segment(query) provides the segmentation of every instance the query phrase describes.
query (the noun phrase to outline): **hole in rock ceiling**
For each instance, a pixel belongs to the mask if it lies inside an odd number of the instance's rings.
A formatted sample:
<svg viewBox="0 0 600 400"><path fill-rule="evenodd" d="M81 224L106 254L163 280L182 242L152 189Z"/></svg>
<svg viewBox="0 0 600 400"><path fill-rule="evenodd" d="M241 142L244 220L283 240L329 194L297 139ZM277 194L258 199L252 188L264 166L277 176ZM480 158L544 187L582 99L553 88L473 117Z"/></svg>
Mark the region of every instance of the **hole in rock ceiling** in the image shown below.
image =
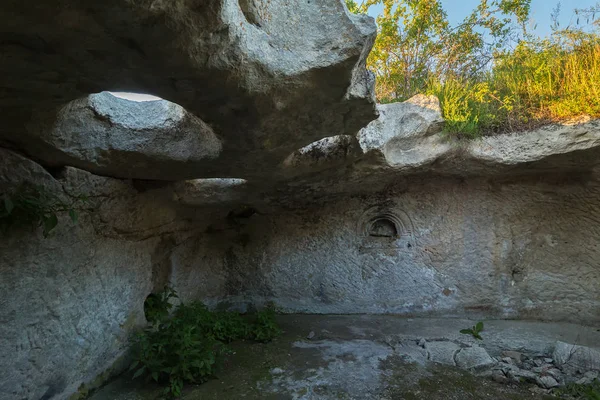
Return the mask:
<svg viewBox="0 0 600 400"><path fill-rule="evenodd" d="M398 232L394 222L386 218L381 218L374 221L371 225L369 232L369 236L376 237L390 237L390 238L398 236Z"/></svg>
<svg viewBox="0 0 600 400"><path fill-rule="evenodd" d="M107 92L114 96L119 98L136 102L143 102L163 100L162 98L153 95L147 94L127 92Z"/></svg>

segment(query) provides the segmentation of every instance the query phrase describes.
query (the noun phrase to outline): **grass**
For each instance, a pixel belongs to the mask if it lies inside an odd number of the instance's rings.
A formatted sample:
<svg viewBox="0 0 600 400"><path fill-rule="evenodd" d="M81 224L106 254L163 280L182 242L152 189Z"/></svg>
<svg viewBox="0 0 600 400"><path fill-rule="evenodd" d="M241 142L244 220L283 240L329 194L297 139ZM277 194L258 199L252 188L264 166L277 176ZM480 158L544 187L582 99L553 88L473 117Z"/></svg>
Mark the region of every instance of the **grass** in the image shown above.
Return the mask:
<svg viewBox="0 0 600 400"><path fill-rule="evenodd" d="M491 70L470 79L446 78L442 81L433 78L427 85L426 93L438 96L446 123L446 132L468 137L476 137L482 134L511 132L533 129L547 123L566 120L584 115L600 118L600 36L582 33L562 32L551 39L523 42L513 50L498 54Z"/></svg>
<svg viewBox="0 0 600 400"><path fill-rule="evenodd" d="M600 380L596 379L590 384L584 385L573 383L567 385L563 388L556 390L554 393L562 398L572 399L591 400L600 400Z"/></svg>

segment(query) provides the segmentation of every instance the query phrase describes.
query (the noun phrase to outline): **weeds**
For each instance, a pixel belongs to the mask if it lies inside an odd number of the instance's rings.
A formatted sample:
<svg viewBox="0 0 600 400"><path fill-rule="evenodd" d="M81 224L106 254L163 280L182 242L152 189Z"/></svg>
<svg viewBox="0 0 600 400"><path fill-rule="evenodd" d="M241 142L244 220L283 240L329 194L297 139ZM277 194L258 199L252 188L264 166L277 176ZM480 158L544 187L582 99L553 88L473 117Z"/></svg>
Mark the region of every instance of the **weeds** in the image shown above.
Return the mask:
<svg viewBox="0 0 600 400"><path fill-rule="evenodd" d="M483 340L484 339L480 336L480 332L484 330L484 326L483 322L480 321L475 325L471 328L459 330L461 334L466 334L471 335L475 338L479 340Z"/></svg>
<svg viewBox="0 0 600 400"><path fill-rule="evenodd" d="M0 231L6 234L12 227L30 226L33 228L42 227L44 237L48 237L52 230L57 226L59 221L58 214L66 211L74 224L78 221L78 214L74 207L78 203L87 200L82 196L77 198L70 204L64 203L55 195L49 192L41 186L27 185L23 184L13 194L5 193L0 196L1 201L0 208Z"/></svg>
<svg viewBox="0 0 600 400"><path fill-rule="evenodd" d="M251 339L261 342L267 342L280 335L281 331L275 320L275 309L273 306L269 306L261 311L257 312L255 321L252 326L251 333Z"/></svg>
<svg viewBox="0 0 600 400"><path fill-rule="evenodd" d="M563 388L555 390L553 393L564 398L568 398L586 400L600 400L600 380L596 379L591 384L585 385L573 383L568 384Z"/></svg>
<svg viewBox="0 0 600 400"><path fill-rule="evenodd" d="M226 344L236 340L253 340L266 343L278 336L281 332L275 321L275 309L271 306L257 313L250 320L234 312L213 312L208 310L205 305L199 302L178 305L170 316L172 307L170 300L178 297L173 289L166 287L163 292L149 296L145 305L146 316L151 325L137 335L134 342L134 361L130 368L134 372L134 378L141 376L165 385L165 394L176 397L180 396L185 383L203 383L215 374L228 350Z"/></svg>
<svg viewBox="0 0 600 400"><path fill-rule="evenodd" d="M144 311L146 320L153 325L158 323L168 317L173 306L170 301L172 299L178 298L177 293L166 285L164 289L161 293L151 293L146 299L144 305Z"/></svg>
<svg viewBox="0 0 600 400"><path fill-rule="evenodd" d="M559 121L586 115L596 118L600 117L600 40L598 36L581 33L561 32L552 39L523 42L513 50L497 54L492 70L471 79L446 78L442 81L433 79L428 83L427 93L439 97L447 132L469 137L476 137L483 133L518 131L535 128L548 122Z"/></svg>

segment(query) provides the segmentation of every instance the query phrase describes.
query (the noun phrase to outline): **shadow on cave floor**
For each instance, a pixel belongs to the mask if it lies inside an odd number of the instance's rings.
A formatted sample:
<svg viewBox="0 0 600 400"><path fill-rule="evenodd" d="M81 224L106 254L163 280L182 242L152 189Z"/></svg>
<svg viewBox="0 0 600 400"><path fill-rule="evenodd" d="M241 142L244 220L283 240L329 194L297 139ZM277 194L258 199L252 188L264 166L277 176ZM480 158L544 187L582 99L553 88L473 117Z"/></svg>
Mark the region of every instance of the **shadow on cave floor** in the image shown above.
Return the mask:
<svg viewBox="0 0 600 400"><path fill-rule="evenodd" d="M433 343L455 344L460 347L481 345L493 357L499 357L502 350L517 350L533 356L549 356L557 340L588 346L598 346L600 342L600 331L596 328L563 323L549 323L518 321L486 321L482 343L469 336L460 334L459 330L473 325L474 321L454 319L413 319L390 316L349 316L288 315L277 317L285 334L269 344L239 342L230 344L232 351L218 376L203 385L187 385L182 396L186 400L291 399L358 399L405 400L420 399L434 400L503 399L552 399L533 384L499 384L486 377L479 377L456 367L432 362L430 350L423 349ZM163 389L125 375L110 383L92 396L92 400L159 400Z"/></svg>

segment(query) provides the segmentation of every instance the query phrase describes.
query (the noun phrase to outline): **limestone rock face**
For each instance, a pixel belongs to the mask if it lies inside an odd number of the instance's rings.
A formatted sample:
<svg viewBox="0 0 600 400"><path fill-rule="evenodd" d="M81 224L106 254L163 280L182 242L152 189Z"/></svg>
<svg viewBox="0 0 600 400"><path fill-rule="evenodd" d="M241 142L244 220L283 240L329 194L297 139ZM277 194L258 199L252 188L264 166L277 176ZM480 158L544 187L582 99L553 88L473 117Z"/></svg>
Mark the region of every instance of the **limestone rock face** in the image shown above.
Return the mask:
<svg viewBox="0 0 600 400"><path fill-rule="evenodd" d="M131 333L144 324L143 303L147 295L169 283L184 301L201 300L212 306L225 304L241 310L273 300L285 313L364 313L541 319L591 323L600 322L600 262L600 122L592 121L577 125L556 125L535 131L464 142L441 133L443 121L437 99L425 96L375 108L372 77L364 66L376 32L372 17L349 15L342 0L120 0L64 2L9 1L0 8L2 62L0 66L0 197L24 182L33 183L66 200L86 195L77 225L60 213L58 226L46 240L38 229L18 228L0 240L0 371L0 398L7 400L65 398L106 370L127 350ZM130 91L157 95L166 100L138 104L116 98L104 91ZM485 367L491 362L480 350L461 350L465 368ZM452 346L433 346L429 352L440 362L460 364Z"/></svg>
<svg viewBox="0 0 600 400"><path fill-rule="evenodd" d="M68 204L75 196L85 195L89 200L77 206L79 221L73 224L66 212L59 213L57 226L47 238L42 237L41 228L27 225L15 225L6 233L0 233L0 361L0 399L62 399L77 391L81 384L88 384L101 375L106 379L127 365L121 361L128 348L131 334L145 324L143 305L147 295L167 282L170 272L169 256L172 249L196 229L202 230L207 226L193 210L177 209L171 198L172 190L153 189L139 190L129 182L97 176L69 167L54 177L38 164L12 151L0 149L0 205L4 208L3 195L18 189L24 183L38 186Z"/></svg>
<svg viewBox="0 0 600 400"><path fill-rule="evenodd" d="M594 120L578 124L560 124L552 125L530 132L487 137L472 142L468 147L468 155L488 168L498 168L505 171L510 170L517 171L521 165L529 168L537 166L541 170L552 171L563 171L571 169L585 169L597 165L597 157L600 152L600 121Z"/></svg>
<svg viewBox="0 0 600 400"><path fill-rule="evenodd" d="M229 0L140 1L112 0L103 3L87 0L65 7L31 1L9 2L1 11L3 53L7 60L0 68L0 107L6 111L0 133L0 139L27 151L33 150L31 135L56 135L37 128L23 136L32 114L46 116L39 124L52 131L57 125L52 114L71 101L102 91L126 91L152 94L180 105L209 125L224 144L220 153L216 143L196 145L197 157L216 158L206 170L201 168L188 175L177 175L178 179L232 176L246 177L270 171L294 151L324 137L355 133L376 116L373 93L373 78L363 66L377 32L372 17L351 15L340 0L289 1ZM97 155L78 157L68 162L91 167L100 162ZM39 157L44 151L53 153L56 142L50 141L30 154ZM42 161L65 165L66 159L58 157ZM172 178L150 172L147 178ZM116 176L120 169L115 165L108 172ZM62 144L74 153L79 146Z"/></svg>
<svg viewBox="0 0 600 400"><path fill-rule="evenodd" d="M578 124L559 124L547 126L533 131L487 137L474 140L459 140L449 135L441 134L443 123L437 98L418 95L402 103L378 105L379 118L360 131L357 136L363 151L374 158L365 168L386 168L393 176L429 173L436 175L481 176L499 176L546 173L551 171L588 170L598 165L597 157L600 153L600 121L588 121Z"/></svg>
<svg viewBox="0 0 600 400"><path fill-rule="evenodd" d="M554 320L593 323L599 322L600 293L596 290L600 277L598 269L600 230L594 221L600 221L600 184L596 178L573 173L567 180L539 177L527 180L492 180L488 178L414 177L377 193L349 196L330 202L252 216L234 229L209 234L206 239L223 249L225 256L216 263L208 265L198 257L181 258L178 268L194 271L197 280L223 289L218 295L212 289L203 299L211 304L226 303L243 309L249 305L272 301L289 312L326 313L381 313L465 317L480 319L493 317ZM179 247L178 253L200 252L198 243L190 242Z"/></svg>
<svg viewBox="0 0 600 400"><path fill-rule="evenodd" d="M152 243L147 241L137 243L99 238L95 233L87 214L83 213L79 224L72 225L64 214L59 216L59 225L48 239L42 239L40 230L30 227L12 228L9 234L0 236L0 321L0 334L4 338L0 343L0 366L5 371L0 378L0 397L4 399L27 399L51 398L76 391L78 384L97 375L113 363L126 349L130 330L144 322L142 305L145 297L151 289L151 270L146 267L150 260ZM23 183L37 185L62 198L66 196L60 183L37 164L10 151L0 150L0 193L10 192Z"/></svg>
<svg viewBox="0 0 600 400"><path fill-rule="evenodd" d="M141 102L136 102L118 98L108 92L104 92L71 102L61 109L53 126L49 129L42 125L30 138L29 152L49 166L71 165L101 175L127 178L176 180L194 176L208 170L211 162L218 157L221 151L221 142L206 124L177 105L164 100Z"/></svg>
<svg viewBox="0 0 600 400"><path fill-rule="evenodd" d="M456 361L456 365L461 368L471 370L480 370L492 367L496 363L494 361L483 347L475 346L477 347L469 347L461 349L455 356Z"/></svg>
<svg viewBox="0 0 600 400"><path fill-rule="evenodd" d="M384 157L387 164L397 169L414 168L429 164L450 150L450 145L441 137L435 134L440 132L443 126L443 120L437 99L432 96L426 96L418 95L405 102L378 105L379 118L358 133L358 139L362 148L365 153L374 152L379 153Z"/></svg>
<svg viewBox="0 0 600 400"><path fill-rule="evenodd" d="M194 206L200 205L202 206L211 205L236 204L248 200L247 180L232 178L215 178L213 179L201 179L184 181L176 183L173 188L174 194L174 200L182 204Z"/></svg>
<svg viewBox="0 0 600 400"><path fill-rule="evenodd" d="M34 184L42 187L58 196L62 196L62 187L44 168L25 157L12 151L6 149L0 148L0 193L4 193L12 190L16 190L21 184Z"/></svg>
<svg viewBox="0 0 600 400"><path fill-rule="evenodd" d="M357 158L362 152L355 138L348 135L339 135L322 139L296 151L286 158L283 165L289 173L298 174L305 172L314 172L320 169L337 167Z"/></svg>
<svg viewBox="0 0 600 400"><path fill-rule="evenodd" d="M589 371L600 371L600 351L588 347L570 344L561 341L557 341L554 350L553 357L555 364L559 366L565 371L582 374Z"/></svg>

